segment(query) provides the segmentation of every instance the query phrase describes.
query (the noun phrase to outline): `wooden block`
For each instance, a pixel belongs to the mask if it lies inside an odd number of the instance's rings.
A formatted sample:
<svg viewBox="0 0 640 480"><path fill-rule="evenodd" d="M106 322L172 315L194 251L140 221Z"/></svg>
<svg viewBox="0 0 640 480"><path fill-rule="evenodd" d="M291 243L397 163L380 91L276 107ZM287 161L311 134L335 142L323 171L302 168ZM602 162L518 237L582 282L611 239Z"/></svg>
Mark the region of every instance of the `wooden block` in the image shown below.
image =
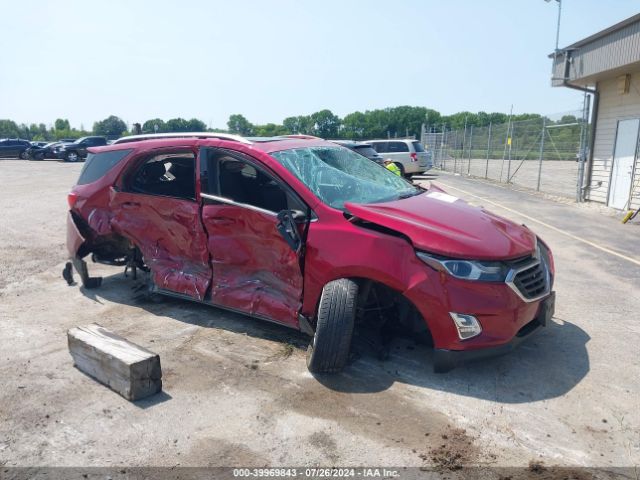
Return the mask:
<svg viewBox="0 0 640 480"><path fill-rule="evenodd" d="M72 328L68 332L68 344L70 353L77 368L107 386L127 399L135 401L157 393L162 389L162 375L159 355L135 344L97 324L93 323L86 326Z"/></svg>

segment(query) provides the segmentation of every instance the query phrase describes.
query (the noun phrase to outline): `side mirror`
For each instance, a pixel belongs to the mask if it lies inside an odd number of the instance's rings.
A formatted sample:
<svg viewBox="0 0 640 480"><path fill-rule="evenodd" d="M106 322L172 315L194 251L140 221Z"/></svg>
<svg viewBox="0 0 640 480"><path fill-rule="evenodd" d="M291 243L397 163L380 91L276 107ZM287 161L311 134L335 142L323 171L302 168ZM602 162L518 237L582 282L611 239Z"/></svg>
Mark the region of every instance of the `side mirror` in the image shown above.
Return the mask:
<svg viewBox="0 0 640 480"><path fill-rule="evenodd" d="M276 227L287 243L296 253L299 253L302 244L302 240L295 220L305 215L301 212L293 210L284 210L279 212L277 216L278 221Z"/></svg>

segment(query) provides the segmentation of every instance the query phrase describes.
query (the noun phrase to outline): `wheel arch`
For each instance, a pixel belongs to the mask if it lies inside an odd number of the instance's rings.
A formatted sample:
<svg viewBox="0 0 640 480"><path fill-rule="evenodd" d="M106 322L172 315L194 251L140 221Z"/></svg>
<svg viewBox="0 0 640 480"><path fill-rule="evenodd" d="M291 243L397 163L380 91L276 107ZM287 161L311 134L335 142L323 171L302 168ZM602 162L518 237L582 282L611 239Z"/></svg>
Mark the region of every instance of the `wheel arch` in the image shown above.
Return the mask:
<svg viewBox="0 0 640 480"><path fill-rule="evenodd" d="M407 296L402 288L402 284L397 280L392 279L391 281L372 275L349 275L344 272L344 275L337 275L333 276L326 281L319 290L312 303L311 315L306 315L310 320L311 324L314 325L316 320L320 303L325 286L330 282L341 279L347 279L356 282L359 286L359 294L358 303L365 302L369 294L373 288L382 288L391 292L408 305L420 318L422 324L428 332L432 331L429 319L424 317L420 310L411 299Z"/></svg>

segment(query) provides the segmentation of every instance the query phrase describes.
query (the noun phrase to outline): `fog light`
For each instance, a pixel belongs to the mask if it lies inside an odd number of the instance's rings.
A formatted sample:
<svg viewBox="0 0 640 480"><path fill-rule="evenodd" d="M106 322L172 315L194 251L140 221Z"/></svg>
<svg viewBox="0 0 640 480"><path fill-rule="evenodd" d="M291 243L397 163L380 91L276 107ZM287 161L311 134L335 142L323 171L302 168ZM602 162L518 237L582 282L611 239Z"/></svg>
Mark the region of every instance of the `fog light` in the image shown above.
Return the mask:
<svg viewBox="0 0 640 480"><path fill-rule="evenodd" d="M472 315L462 314L451 312L450 311L450 315L453 320L455 325L458 332L458 335L461 340L465 340L476 336L480 334L482 330L481 326L478 320Z"/></svg>

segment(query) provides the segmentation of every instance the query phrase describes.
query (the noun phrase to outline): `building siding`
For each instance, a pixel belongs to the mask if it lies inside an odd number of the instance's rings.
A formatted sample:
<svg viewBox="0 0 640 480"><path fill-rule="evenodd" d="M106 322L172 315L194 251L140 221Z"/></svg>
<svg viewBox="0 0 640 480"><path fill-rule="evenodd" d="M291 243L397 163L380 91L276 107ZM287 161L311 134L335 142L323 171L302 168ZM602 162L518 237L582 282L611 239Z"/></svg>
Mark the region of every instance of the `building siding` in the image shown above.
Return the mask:
<svg viewBox="0 0 640 480"><path fill-rule="evenodd" d="M619 94L617 79L613 78L599 82L597 86L600 96L600 100L595 138L591 179L591 187L588 191L587 198L596 202L607 203L617 126L618 120L640 118L640 72L632 74L629 94ZM631 207L640 208L640 161L636 160L633 183L636 187Z"/></svg>
<svg viewBox="0 0 640 480"><path fill-rule="evenodd" d="M640 62L640 21L636 21L624 27L580 46L570 54L572 60L569 70L569 82L575 81L611 70L617 69ZM561 79L564 75L564 54L560 54L554 60L552 70L554 79L552 84L557 86L562 83Z"/></svg>

